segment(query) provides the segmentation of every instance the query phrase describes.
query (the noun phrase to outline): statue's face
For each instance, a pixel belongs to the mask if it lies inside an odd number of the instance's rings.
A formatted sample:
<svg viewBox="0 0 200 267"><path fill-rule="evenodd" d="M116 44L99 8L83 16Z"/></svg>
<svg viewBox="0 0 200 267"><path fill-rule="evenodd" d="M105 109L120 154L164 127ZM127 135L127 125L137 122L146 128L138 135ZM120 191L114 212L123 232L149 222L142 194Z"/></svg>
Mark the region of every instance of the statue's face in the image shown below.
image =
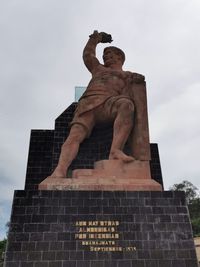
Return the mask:
<svg viewBox="0 0 200 267"><path fill-rule="evenodd" d="M105 50L103 56L104 64L107 68L108 67L112 65L117 65L115 64L120 65L118 64L122 65L122 61L121 56L117 54L111 49L107 49L106 52Z"/></svg>

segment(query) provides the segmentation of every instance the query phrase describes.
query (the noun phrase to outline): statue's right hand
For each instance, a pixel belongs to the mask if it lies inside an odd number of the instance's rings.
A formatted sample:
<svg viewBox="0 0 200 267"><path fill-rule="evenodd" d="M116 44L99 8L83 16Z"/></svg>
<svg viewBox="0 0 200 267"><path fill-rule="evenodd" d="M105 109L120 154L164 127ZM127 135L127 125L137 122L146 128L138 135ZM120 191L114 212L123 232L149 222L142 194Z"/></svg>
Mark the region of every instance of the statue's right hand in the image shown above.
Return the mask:
<svg viewBox="0 0 200 267"><path fill-rule="evenodd" d="M111 35L104 32L100 32L99 34L99 32L95 30L89 37L91 38L95 38L98 42L99 43L110 43L114 40L112 40L112 36Z"/></svg>
<svg viewBox="0 0 200 267"><path fill-rule="evenodd" d="M111 35L104 32L100 32L99 34L101 35L101 42L104 43L110 43L114 40L112 40L112 36Z"/></svg>
<svg viewBox="0 0 200 267"><path fill-rule="evenodd" d="M94 30L93 34L92 34L88 37L96 39L98 42L98 43L102 42L102 34L100 33L96 30Z"/></svg>

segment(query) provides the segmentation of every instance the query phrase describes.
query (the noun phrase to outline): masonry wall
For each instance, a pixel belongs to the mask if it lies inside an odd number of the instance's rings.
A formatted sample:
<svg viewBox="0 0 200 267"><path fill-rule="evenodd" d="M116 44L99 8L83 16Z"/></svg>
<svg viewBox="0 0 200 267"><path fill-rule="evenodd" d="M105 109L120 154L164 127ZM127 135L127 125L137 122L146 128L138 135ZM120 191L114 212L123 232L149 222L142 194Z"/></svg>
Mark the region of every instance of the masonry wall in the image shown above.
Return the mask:
<svg viewBox="0 0 200 267"><path fill-rule="evenodd" d="M187 206L183 192L129 192L117 191L113 192L89 191L15 191L8 242L5 267L99 267L197 267L197 263L194 244ZM91 221L95 222L104 221L118 221L119 225L114 230L119 234L119 238L114 239L116 244L111 247L122 247L122 251L91 251L89 246L81 245L85 239L77 239L75 234L80 233L80 227L75 226L78 221ZM107 244L102 247L108 247Z"/></svg>

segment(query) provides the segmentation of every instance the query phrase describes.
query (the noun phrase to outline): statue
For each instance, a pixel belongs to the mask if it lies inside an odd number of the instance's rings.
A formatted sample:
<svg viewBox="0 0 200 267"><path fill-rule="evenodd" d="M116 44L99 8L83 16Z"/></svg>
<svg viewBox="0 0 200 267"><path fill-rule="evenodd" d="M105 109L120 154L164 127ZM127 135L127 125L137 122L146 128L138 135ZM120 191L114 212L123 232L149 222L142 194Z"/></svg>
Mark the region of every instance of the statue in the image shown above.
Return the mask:
<svg viewBox="0 0 200 267"><path fill-rule="evenodd" d="M124 146L131 134L134 138L133 147L137 159L142 160L149 160L150 157L148 148L149 144L148 135L148 125L146 107L146 101L144 105L143 100L146 96L144 77L143 75L127 71L123 71L122 67L125 60L125 55L123 51L117 47L111 46L104 49L103 57L104 65L100 64L95 52L97 44L101 43L112 42L111 35L101 32L94 31L90 36L83 52L83 59L86 66L91 73L92 77L85 92L80 99L71 124L70 134L62 146L58 164L51 176L57 178L61 178L65 177L69 166L78 153L80 144L84 139L89 137L94 126L103 124L113 122L113 138L109 156L109 159L113 159L120 160L127 163L135 160L134 152L130 155L126 155L123 151ZM137 93L130 89L131 86L137 90ZM142 118L146 116L146 120Z"/></svg>

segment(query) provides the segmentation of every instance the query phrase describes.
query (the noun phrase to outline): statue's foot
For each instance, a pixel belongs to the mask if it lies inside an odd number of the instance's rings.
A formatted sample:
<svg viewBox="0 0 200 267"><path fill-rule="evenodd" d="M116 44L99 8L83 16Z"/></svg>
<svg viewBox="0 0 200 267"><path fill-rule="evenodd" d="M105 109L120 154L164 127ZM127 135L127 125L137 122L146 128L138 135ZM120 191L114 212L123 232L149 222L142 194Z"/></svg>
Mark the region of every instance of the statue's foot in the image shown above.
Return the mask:
<svg viewBox="0 0 200 267"><path fill-rule="evenodd" d="M66 178L66 169L60 168L61 167L56 167L54 171L50 176L52 178Z"/></svg>
<svg viewBox="0 0 200 267"><path fill-rule="evenodd" d="M122 151L118 149L114 149L116 150L113 150L110 152L109 159L122 160L124 162L131 162L135 160L133 157L129 156L128 156Z"/></svg>

